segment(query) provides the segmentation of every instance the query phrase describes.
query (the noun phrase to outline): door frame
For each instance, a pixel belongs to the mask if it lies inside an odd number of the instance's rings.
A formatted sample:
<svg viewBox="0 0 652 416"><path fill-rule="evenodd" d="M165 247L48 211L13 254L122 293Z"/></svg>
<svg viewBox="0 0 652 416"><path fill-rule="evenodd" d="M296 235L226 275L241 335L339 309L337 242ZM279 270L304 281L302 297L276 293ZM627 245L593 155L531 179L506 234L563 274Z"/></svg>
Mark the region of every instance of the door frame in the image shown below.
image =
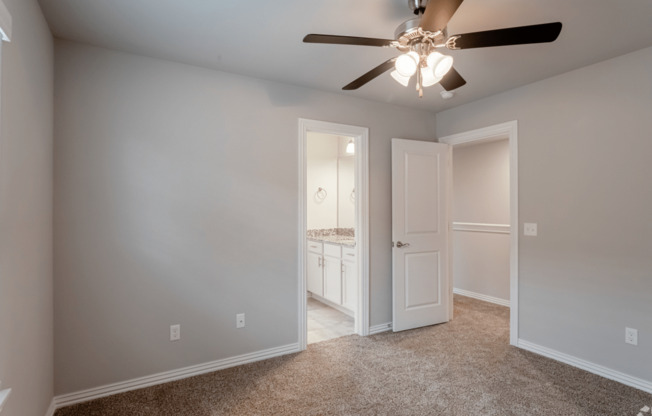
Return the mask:
<svg viewBox="0 0 652 416"><path fill-rule="evenodd" d="M298 294L297 298L298 308L298 338L299 350L306 350L307 344L306 256L307 252L306 240L307 230L307 155L306 150L308 132L323 133L354 138L355 152L355 184L356 194L355 223L358 281L358 300L355 315L355 331L358 335L365 336L369 334L369 148L369 128L300 118L298 122L298 152L299 166L298 195Z"/></svg>
<svg viewBox="0 0 652 416"><path fill-rule="evenodd" d="M440 138L439 142L449 144L453 146L472 142L477 143L484 143L507 138L509 142L510 180L510 344L516 346L518 341L518 255L518 239L519 233L518 210L518 158L517 135L518 125L517 120L507 122ZM453 284L452 268L448 279L452 290ZM451 265L453 253L451 249L450 254Z"/></svg>

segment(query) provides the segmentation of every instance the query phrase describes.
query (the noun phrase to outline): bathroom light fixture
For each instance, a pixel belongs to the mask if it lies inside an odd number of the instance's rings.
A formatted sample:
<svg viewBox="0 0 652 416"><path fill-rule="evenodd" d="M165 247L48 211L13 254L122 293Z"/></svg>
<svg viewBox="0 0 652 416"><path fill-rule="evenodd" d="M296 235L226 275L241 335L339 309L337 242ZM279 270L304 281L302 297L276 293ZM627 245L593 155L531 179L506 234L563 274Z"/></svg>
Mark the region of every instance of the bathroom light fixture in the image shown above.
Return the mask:
<svg viewBox="0 0 652 416"><path fill-rule="evenodd" d="M347 144L346 148L345 150L346 154L354 154L355 152L355 145L353 139L351 138Z"/></svg>

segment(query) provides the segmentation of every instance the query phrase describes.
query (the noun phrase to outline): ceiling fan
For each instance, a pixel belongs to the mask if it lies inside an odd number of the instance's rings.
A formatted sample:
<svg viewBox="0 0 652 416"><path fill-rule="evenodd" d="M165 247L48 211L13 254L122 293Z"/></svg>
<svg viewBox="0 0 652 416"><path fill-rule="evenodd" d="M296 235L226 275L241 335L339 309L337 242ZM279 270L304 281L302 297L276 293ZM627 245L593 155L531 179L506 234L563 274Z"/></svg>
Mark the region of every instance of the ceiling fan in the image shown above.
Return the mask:
<svg viewBox="0 0 652 416"><path fill-rule="evenodd" d="M423 88L439 83L446 91L452 91L466 84L465 80L453 67L453 57L439 53L437 49L446 48L451 50L551 42L557 39L562 27L560 22L549 23L476 32L448 36L446 25L464 0L408 0L408 5L417 17L406 21L395 30L395 40L362 37L316 34L307 34L302 41L308 43L337 44L384 47L393 47L404 53L384 62L342 88L344 90L355 90L389 70L394 68L391 74L396 81L407 87L412 76L416 74L416 88L421 98L423 94Z"/></svg>

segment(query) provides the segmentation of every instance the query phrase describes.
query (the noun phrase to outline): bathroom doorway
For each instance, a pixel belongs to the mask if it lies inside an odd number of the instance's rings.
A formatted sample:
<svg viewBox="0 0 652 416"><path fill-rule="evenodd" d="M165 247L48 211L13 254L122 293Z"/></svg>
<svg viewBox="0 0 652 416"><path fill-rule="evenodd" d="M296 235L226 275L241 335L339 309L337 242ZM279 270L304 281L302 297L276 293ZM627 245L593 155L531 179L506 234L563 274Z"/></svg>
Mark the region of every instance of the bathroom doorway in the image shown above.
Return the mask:
<svg viewBox="0 0 652 416"><path fill-rule="evenodd" d="M352 334L368 335L368 184L367 129L358 127L301 119L299 123L300 137L300 223L299 244L300 248L299 289L299 343L303 350L309 344Z"/></svg>

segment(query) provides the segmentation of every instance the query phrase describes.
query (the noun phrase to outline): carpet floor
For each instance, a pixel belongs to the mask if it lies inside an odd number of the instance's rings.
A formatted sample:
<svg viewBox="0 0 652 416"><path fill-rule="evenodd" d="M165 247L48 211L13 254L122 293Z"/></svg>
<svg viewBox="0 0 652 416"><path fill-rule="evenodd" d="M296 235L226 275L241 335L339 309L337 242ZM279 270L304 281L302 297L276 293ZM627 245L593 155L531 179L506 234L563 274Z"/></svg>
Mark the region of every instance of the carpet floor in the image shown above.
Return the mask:
<svg viewBox="0 0 652 416"><path fill-rule="evenodd" d="M613 415L636 416L644 406L652 406L652 395L508 345L509 333L509 312L507 308L460 296L455 296L455 319L450 323L396 333L389 332L366 337L354 335L310 345L306 351L82 403L58 410L55 416L158 416L177 415L200 416L235 415L569 415Z"/></svg>

